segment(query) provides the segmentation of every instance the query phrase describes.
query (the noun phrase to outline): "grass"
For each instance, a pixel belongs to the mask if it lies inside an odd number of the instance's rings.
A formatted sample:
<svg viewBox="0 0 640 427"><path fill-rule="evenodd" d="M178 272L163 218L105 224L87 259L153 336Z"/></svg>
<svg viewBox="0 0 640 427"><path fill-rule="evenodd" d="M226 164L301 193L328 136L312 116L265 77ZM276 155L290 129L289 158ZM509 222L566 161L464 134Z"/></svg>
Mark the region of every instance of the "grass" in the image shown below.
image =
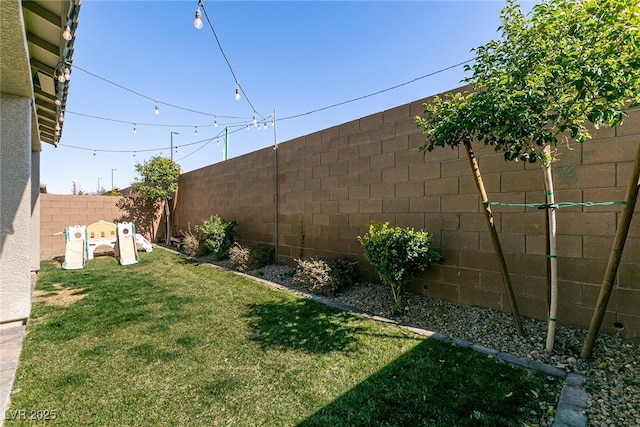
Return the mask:
<svg viewBox="0 0 640 427"><path fill-rule="evenodd" d="M45 261L36 288L53 295L62 288L85 296L67 306L50 305L47 301L34 303L17 375L6 426L34 424L18 415L22 409L27 417L54 413L53 425L136 426L140 425L275 426L477 426L517 426L531 422L531 411L542 412L539 404L549 392L543 378L474 352L418 336L406 330L367 319L280 291L247 278L207 266L158 249L151 253L142 253L140 263L121 267L110 257L95 258L83 270L63 270Z"/></svg>

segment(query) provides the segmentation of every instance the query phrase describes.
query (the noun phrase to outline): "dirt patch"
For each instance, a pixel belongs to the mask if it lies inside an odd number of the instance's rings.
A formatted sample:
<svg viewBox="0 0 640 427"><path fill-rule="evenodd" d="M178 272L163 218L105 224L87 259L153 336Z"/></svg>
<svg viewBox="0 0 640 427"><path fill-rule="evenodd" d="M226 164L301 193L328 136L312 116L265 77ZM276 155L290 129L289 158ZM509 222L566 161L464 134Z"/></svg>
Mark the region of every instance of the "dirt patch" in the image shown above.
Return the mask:
<svg viewBox="0 0 640 427"><path fill-rule="evenodd" d="M85 297L87 295L81 293L84 289L72 289L64 288L60 283L53 284L55 291L45 290L36 290L33 295L32 302L44 302L49 305L60 306L68 306Z"/></svg>

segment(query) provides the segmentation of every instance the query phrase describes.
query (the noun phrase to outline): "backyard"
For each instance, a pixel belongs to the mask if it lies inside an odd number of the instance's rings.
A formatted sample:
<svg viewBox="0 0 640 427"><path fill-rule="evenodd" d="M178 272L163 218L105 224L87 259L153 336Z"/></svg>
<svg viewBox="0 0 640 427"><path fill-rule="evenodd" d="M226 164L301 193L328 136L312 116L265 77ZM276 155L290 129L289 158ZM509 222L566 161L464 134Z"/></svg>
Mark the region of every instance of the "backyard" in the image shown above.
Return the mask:
<svg viewBox="0 0 640 427"><path fill-rule="evenodd" d="M17 375L5 425L32 424L31 414L55 421L55 425L229 425L370 426L427 425L431 426L500 425L550 425L549 407L556 404L560 384L548 384L545 378L470 350L427 338L401 328L336 309L237 274L161 250L141 254L140 263L121 267L111 256L97 257L81 270L63 270L53 261L43 262Z"/></svg>

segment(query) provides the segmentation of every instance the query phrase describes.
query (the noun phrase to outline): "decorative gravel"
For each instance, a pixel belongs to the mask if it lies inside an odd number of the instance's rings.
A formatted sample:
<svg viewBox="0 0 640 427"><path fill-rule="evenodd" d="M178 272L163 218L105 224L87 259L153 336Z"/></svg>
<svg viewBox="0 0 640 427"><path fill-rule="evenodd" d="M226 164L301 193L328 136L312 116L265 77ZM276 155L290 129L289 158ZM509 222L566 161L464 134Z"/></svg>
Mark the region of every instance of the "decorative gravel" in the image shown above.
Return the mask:
<svg viewBox="0 0 640 427"><path fill-rule="evenodd" d="M362 310L372 315L384 317L456 338L462 339L490 348L550 365L570 373L574 372L586 376L585 390L590 394L591 402L585 413L589 418L589 426L606 427L640 427L640 343L601 333L594 349L594 357L588 360L582 359L580 353L587 332L558 325L553 354L546 353L545 344L547 327L546 322L527 318L521 318L527 336L521 337L515 333L512 315L484 308L453 303L417 294L405 293L403 298L408 310L401 316L393 316L388 309L392 301L391 291L382 285L367 283L357 283L335 296L335 300ZM248 274L285 286L290 289L309 293L313 292L294 281L295 268L282 265L271 265ZM214 264L229 269L229 262L214 262ZM553 417L549 417L548 423L542 425L551 425Z"/></svg>

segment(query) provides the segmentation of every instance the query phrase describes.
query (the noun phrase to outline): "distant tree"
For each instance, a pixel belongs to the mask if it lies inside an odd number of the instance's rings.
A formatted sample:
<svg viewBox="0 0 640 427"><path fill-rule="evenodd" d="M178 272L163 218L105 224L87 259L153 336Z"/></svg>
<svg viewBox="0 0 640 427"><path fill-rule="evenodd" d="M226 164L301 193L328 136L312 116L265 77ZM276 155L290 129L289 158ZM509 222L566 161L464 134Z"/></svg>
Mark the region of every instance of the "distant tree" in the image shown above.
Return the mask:
<svg viewBox="0 0 640 427"><path fill-rule="evenodd" d="M107 196L121 196L122 194L122 192L117 188L115 188L111 190L103 190L100 194L100 195Z"/></svg>
<svg viewBox="0 0 640 427"><path fill-rule="evenodd" d="M165 215L166 244L170 243L173 206L171 202L175 196L178 186L178 181L180 173L180 166L171 159L159 156L155 156L148 161L136 164L135 168L140 176L135 178L133 185L135 191L140 194L150 199L162 201Z"/></svg>
<svg viewBox="0 0 640 427"><path fill-rule="evenodd" d="M547 198L545 206L549 215L549 257L551 266L551 282L547 350L552 352L555 332L557 301L557 278L555 254L555 204L551 168L558 142L571 139L582 143L589 138L588 122L598 127L620 125L626 115L625 110L640 103L640 6L636 0L549 0L535 5L529 15L524 15L513 0L509 0L508 4L502 11L502 39L477 48L475 64L466 68L474 74L464 81L472 85L472 93L449 96L444 100L437 98L425 108L425 118L417 117L415 122L424 128L428 142L421 148L429 152L436 147L469 145L474 138L504 154L507 161L541 162L544 172ZM616 237L616 242L621 244L613 249L602 290L609 287L614 276L625 239ZM625 209L620 229L628 228L633 208ZM633 206L637 193L628 192L627 205ZM600 328L596 319L589 330ZM601 295L605 305L608 298Z"/></svg>

